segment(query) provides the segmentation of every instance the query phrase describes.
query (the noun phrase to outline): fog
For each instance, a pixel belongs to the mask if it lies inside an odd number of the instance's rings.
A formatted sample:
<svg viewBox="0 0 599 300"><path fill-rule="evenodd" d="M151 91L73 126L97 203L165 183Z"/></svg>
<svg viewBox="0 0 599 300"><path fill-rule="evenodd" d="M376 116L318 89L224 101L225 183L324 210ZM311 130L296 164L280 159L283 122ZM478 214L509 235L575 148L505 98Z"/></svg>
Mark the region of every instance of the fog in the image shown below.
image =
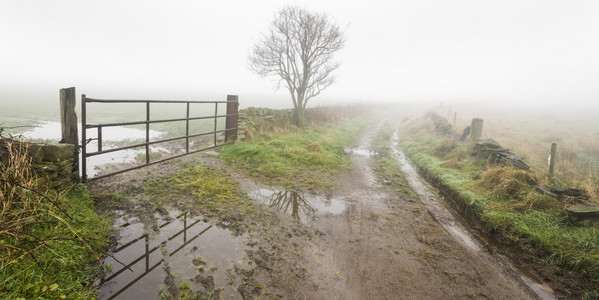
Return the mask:
<svg viewBox="0 0 599 300"><path fill-rule="evenodd" d="M5 0L0 3L0 109L7 110L13 101L30 104L57 101L59 88L75 86L78 94L84 93L93 98L128 98L222 100L229 94L238 94L242 106L290 107L289 93L283 89L275 90L276 82L269 78L263 79L251 73L247 66L247 56L250 48L268 28L274 12L285 4L292 4L327 13L346 31L347 44L337 57L342 64L336 74L337 82L309 104L313 106L343 103L429 102L521 105L551 107L564 105L580 107L588 113L599 98L599 1L516 0L505 1L381 1L183 1L22 1Z"/></svg>

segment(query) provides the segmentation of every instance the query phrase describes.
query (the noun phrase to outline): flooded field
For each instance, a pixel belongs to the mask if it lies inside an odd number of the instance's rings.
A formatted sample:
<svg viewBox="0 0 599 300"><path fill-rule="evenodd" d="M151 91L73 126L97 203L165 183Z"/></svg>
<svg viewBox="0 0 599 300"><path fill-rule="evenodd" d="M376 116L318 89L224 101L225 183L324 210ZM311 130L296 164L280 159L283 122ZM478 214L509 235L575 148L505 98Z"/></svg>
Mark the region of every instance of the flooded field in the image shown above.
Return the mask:
<svg viewBox="0 0 599 300"><path fill-rule="evenodd" d="M130 149L108 153L91 157L87 159L88 169L87 174L90 178L101 172L101 166L109 164L118 164L131 163L135 161L137 156L145 153L142 147L137 149ZM132 144L136 141L140 141L145 139L145 130L120 126L103 127L103 147L105 150L125 144ZM48 121L39 123L32 129L22 133L23 138L27 139L57 142L61 139L61 122L56 122ZM87 130L88 138L92 139L87 145L88 149L94 151L98 148L97 139L97 130ZM151 151L155 153L170 153L170 150L159 146L151 146ZM149 130L150 139L155 139L161 137L164 133L159 131ZM81 124L79 124L79 130L81 130ZM81 137L81 131L78 136Z"/></svg>
<svg viewBox="0 0 599 300"><path fill-rule="evenodd" d="M345 209L345 203L340 200L332 198L289 190L281 190L259 189L250 194L251 197L265 204L276 211L288 214L304 223L312 221L319 215L328 213L333 214L341 214Z"/></svg>
<svg viewBox="0 0 599 300"><path fill-rule="evenodd" d="M112 257L107 257L104 263L112 268L100 282L99 299L158 299L167 295L175 296L181 286L185 286L190 293L205 295L221 296L228 299L241 299L240 293L236 290L240 280L235 281L235 271L249 267L245 253L245 236L232 236L230 231L219 228L203 221L201 216L194 216L174 210L168 216L160 218L153 230L148 230L136 219L122 216L115 221L114 227L121 229L118 243L112 251Z"/></svg>
<svg viewBox="0 0 599 300"><path fill-rule="evenodd" d="M116 151L93 156L87 158L87 176L91 178L102 173L106 170L114 171L123 168L122 164L131 164L138 163L145 160L145 147L134 148ZM102 128L102 150L108 150L113 148L142 143L145 141L145 130L141 129L121 126L108 126ZM26 140L46 141L57 142L61 139L61 122L45 121L39 123L31 129L22 133L22 138ZM154 161L162 158L184 153L185 151L185 139L150 145L150 161ZM190 151L214 145L212 135L189 138ZM87 153L98 151L97 134L97 130L93 129L86 130L88 142L87 145ZM174 137L165 132L149 129L149 135L150 141ZM225 136L218 136L218 142L222 141ZM79 131L82 127L79 123ZM81 137L81 131L78 136Z"/></svg>

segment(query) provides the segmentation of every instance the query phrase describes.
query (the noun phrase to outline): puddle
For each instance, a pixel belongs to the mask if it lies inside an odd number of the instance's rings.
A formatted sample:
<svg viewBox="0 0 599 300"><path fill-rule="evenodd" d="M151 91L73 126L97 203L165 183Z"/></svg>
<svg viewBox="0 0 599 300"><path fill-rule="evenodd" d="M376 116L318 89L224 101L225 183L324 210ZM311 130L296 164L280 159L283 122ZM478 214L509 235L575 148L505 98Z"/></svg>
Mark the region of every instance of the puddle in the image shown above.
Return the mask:
<svg viewBox="0 0 599 300"><path fill-rule="evenodd" d="M290 190L276 191L268 189L259 189L249 194L251 197L265 204L276 211L288 214L304 223L314 220L317 215L329 213L332 214L339 214L345 210L345 202L333 198L329 198L317 195L305 194Z"/></svg>
<svg viewBox="0 0 599 300"><path fill-rule="evenodd" d="M379 154L375 151L373 151L365 149L357 148L359 149L353 148L347 148L343 151L347 154L355 154L361 156L368 157L372 157L377 155Z"/></svg>
<svg viewBox="0 0 599 300"><path fill-rule="evenodd" d="M144 226L135 219L122 216L115 221L114 226L121 229L118 244L111 253L114 257L107 257L103 262L113 267L100 282L99 299L159 299L161 290L167 294L166 279L175 276L175 284L188 283L192 292L205 291L206 278L213 276L214 289L224 288L219 294L224 298L242 299L236 289L240 282L229 284L228 269L234 269L235 266L249 268L246 262L244 237L235 237L228 230L203 222L199 216L191 218L188 214L172 211L170 217L158 221L159 231L148 233L144 231ZM126 267L117 262L114 258L126 265Z"/></svg>
<svg viewBox="0 0 599 300"><path fill-rule="evenodd" d="M424 203L428 206L430 211L441 226L459 242L476 252L480 252L481 249L477 242L474 241L468 231L457 222L451 213L444 208L422 179L414 167L409 162L403 153L396 149L399 145L399 140L398 131L396 130L391 138L392 150L392 155L400 167L401 171L405 174L407 180L410 186L416 193L420 195ZM512 261L509 266L519 274L520 278L534 291L537 296L544 300L556 299L551 289L547 286L535 281L533 276L527 274L517 267Z"/></svg>
<svg viewBox="0 0 599 300"><path fill-rule="evenodd" d="M136 157L141 154L145 156L145 149L141 148L137 149L130 149L108 153L90 157L86 160L88 168L87 173L88 177L95 177L101 170L101 166L109 164L118 164L135 162ZM138 129L120 126L110 126L102 128L103 141L102 145L104 150L127 144L133 144L140 141L145 141L145 130ZM61 122L56 122L49 121L39 123L35 128L22 134L24 138L57 141L61 140ZM170 154L171 150L155 145L151 145L150 149L152 153L165 153ZM149 130L150 140L155 140L164 134L162 131ZM97 140L92 140L87 146L88 152L96 152L98 147ZM97 129L87 129L87 138L97 139ZM78 124L79 132L79 137L81 137L81 123Z"/></svg>

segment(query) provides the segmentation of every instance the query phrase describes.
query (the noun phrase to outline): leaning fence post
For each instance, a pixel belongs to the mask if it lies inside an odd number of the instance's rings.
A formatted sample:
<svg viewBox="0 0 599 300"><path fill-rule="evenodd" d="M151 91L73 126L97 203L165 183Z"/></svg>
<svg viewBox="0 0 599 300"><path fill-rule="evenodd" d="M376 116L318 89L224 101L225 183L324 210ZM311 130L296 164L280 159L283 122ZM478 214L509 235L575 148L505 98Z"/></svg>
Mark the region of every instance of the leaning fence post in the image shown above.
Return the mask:
<svg viewBox="0 0 599 300"><path fill-rule="evenodd" d="M72 173L78 171L79 152L78 149L79 144L78 141L77 116L75 112L76 100L76 94L75 87L68 88L64 88L59 90L60 100L61 131L61 138L60 143L75 144L75 149L73 155Z"/></svg>
<svg viewBox="0 0 599 300"><path fill-rule="evenodd" d="M238 107L238 95L228 95L227 98L228 103L227 104L227 112L225 134L225 142L233 141L237 139Z"/></svg>
<svg viewBox="0 0 599 300"><path fill-rule="evenodd" d="M474 118L473 120L472 118L471 129L471 138L473 142L476 142L481 139L483 126L483 119L478 118Z"/></svg>
<svg viewBox="0 0 599 300"><path fill-rule="evenodd" d="M549 161L549 173L550 177L553 177L554 175L554 170L556 157L557 149L557 143L552 143L551 148L551 153Z"/></svg>

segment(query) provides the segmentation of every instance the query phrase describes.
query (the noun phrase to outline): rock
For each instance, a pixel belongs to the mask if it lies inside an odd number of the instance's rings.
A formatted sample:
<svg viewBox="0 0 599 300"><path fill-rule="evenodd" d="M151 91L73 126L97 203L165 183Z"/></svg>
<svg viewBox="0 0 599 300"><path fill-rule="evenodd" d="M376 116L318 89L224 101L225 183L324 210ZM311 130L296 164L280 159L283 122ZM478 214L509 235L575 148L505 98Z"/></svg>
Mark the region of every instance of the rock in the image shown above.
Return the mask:
<svg viewBox="0 0 599 300"><path fill-rule="evenodd" d="M599 206L592 204L579 204L577 205L573 205L566 208L567 215L569 220L574 224L579 225L583 225L583 222L588 221L588 225L591 226L599 227Z"/></svg>
<svg viewBox="0 0 599 300"><path fill-rule="evenodd" d="M455 133L452 127L445 118L444 118L433 112L426 113L426 117L430 118L433 122L435 127L435 133L446 136L450 137L455 138Z"/></svg>
<svg viewBox="0 0 599 300"><path fill-rule="evenodd" d="M468 127L464 128L463 132L460 138L459 139L460 141L464 141L470 133L471 129L471 126L466 126Z"/></svg>
<svg viewBox="0 0 599 300"><path fill-rule="evenodd" d="M540 192L553 197L558 197L558 195L552 192L548 187L542 186L536 186L535 189Z"/></svg>
<svg viewBox="0 0 599 300"><path fill-rule="evenodd" d="M587 196L585 190L580 189L566 188L554 186L550 186L549 188L553 193L558 195L561 196L569 196L585 198L589 198L588 194Z"/></svg>
<svg viewBox="0 0 599 300"><path fill-rule="evenodd" d="M543 193L557 198L566 197L573 197L577 199L583 200L591 198L586 193L586 191L582 189L567 188L554 186L536 186L536 190Z"/></svg>
<svg viewBox="0 0 599 300"><path fill-rule="evenodd" d="M518 169L525 170L529 170L530 168L523 160L523 158L517 155L502 147L498 142L493 139L486 139L476 143L473 149L473 156L477 156L489 159L489 162L493 164L500 164L508 166L512 166Z"/></svg>
<svg viewBox="0 0 599 300"><path fill-rule="evenodd" d="M69 159L73 157L75 149L75 145L71 144L48 144L43 147L43 161L55 162Z"/></svg>

